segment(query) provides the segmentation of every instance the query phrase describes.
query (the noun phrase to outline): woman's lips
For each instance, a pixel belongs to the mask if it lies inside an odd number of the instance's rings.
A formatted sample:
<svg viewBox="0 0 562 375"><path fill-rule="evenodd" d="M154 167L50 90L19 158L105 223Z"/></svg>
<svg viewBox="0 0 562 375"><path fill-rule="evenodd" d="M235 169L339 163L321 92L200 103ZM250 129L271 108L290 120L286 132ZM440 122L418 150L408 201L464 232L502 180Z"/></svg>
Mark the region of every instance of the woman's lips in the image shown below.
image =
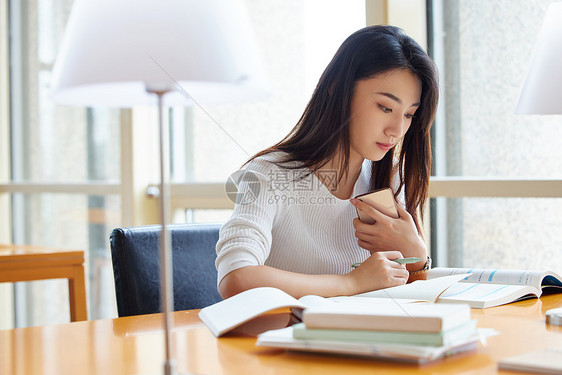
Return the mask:
<svg viewBox="0 0 562 375"><path fill-rule="evenodd" d="M394 144L386 143L381 143L377 142L377 146L384 151L389 151L393 146L394 148Z"/></svg>

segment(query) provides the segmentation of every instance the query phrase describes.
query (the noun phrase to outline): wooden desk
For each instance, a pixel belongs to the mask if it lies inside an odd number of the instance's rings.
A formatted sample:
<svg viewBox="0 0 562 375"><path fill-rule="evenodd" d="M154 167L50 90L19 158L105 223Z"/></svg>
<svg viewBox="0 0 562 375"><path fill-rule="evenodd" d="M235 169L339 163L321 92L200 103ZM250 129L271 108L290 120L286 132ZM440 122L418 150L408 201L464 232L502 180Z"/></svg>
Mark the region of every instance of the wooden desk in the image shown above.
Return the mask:
<svg viewBox="0 0 562 375"><path fill-rule="evenodd" d="M541 300L531 300L484 310L473 310L473 317L478 320L478 327L493 327L502 334L488 339L488 345L480 348L475 352L445 359L440 362L422 367L355 358L286 352L282 350L255 346L255 337L228 337L216 339L197 317L197 311L174 312L176 327L173 333L173 339L179 371L205 375L218 374L246 375L279 374L337 374L371 374L375 372L389 374L405 374L414 372L422 374L488 374L497 372L497 362L501 358L548 346L562 346L562 327L546 326L544 320L544 312L551 308L562 306L562 294L544 296ZM161 328L161 313L141 316L0 331L0 373L17 375L48 374L161 374L163 354L163 336Z"/></svg>
<svg viewBox="0 0 562 375"><path fill-rule="evenodd" d="M24 245L8 245L0 244L0 282L14 282L64 278L68 279L71 322L87 320L87 309L84 270L84 252L76 250L63 250L51 248Z"/></svg>

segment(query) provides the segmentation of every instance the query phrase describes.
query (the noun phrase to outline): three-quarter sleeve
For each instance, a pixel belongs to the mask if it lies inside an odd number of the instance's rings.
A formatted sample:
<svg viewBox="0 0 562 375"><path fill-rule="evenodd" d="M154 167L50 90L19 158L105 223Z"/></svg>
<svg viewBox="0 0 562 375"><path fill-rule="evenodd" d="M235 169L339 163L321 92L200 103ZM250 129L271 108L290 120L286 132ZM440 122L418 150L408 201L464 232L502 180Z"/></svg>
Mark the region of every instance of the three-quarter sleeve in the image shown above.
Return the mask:
<svg viewBox="0 0 562 375"><path fill-rule="evenodd" d="M217 255L216 264L218 273L217 284L221 281L227 274L239 268L249 266L264 265L270 253L272 240L272 229L274 220L277 213L277 203L271 198L270 178L267 171L277 167L271 163L261 160L257 160L250 163L245 170L246 175L237 175L237 202L231 218L222 226L216 248Z"/></svg>

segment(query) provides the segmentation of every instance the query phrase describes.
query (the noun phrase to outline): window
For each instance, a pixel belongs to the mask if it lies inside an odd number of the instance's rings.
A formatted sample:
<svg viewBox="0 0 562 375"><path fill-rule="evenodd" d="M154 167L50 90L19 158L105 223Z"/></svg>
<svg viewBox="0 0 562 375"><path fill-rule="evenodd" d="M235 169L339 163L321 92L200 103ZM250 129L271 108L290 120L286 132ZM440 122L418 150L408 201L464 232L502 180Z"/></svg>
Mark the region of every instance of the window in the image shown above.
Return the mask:
<svg viewBox="0 0 562 375"><path fill-rule="evenodd" d="M120 114L118 110L77 108L57 106L50 99L49 88L52 68L61 36L72 4L72 0L35 1L10 1L10 13L10 112L12 183L26 183L32 190L12 195L13 242L59 248L85 250L89 317L94 319L114 316L113 280L109 253L108 232L119 225L121 216L121 200L118 194L96 194L95 183L118 183L120 179ZM65 322L69 320L68 294L65 280L47 280L45 281L16 284L16 326L40 325ZM92 193L46 193L36 186L42 184L60 185L62 189L72 184L83 184Z"/></svg>
<svg viewBox="0 0 562 375"><path fill-rule="evenodd" d="M514 187L508 183L502 184L502 180L562 179L562 150L557 140L562 136L562 116L522 116L513 114L520 88L526 75L532 50L546 10L551 1L535 0L465 0L429 1L431 39L430 50L439 66L442 87L439 113L435 125L436 176L454 176L461 180L469 180L474 177L495 180L506 193ZM555 256L562 241L562 233L559 229L562 225L562 198L450 198L438 198L432 211L438 224L434 229L436 246L449 257L446 261L450 266L562 269L562 260Z"/></svg>
<svg viewBox="0 0 562 375"><path fill-rule="evenodd" d="M12 174L0 182L0 192L10 194L12 203L13 242L85 250L87 262L87 284L89 319L116 317L108 236L113 228L125 225L142 225L157 221L138 220L139 212L154 209L154 202L136 200L145 198L144 190L156 172L153 161L144 154L154 154L158 146L151 145L152 123L145 124L154 113L146 109L122 110L57 106L50 99L48 90L51 70L73 0L44 0L36 1L9 1L10 115ZM169 111L172 139L172 181L177 184L220 184L220 195L224 195L223 185L229 174L235 171L254 153L279 141L297 122L322 71L345 37L365 25L365 1L277 0L271 1L247 0L246 2L271 80L272 95L262 101L239 106L227 105L205 108L174 108ZM16 326L26 326L68 322L67 288L63 280L22 283L16 287ZM224 221L232 212L223 206L191 196L188 214L182 214L181 221ZM146 175L139 179L135 174L138 168ZM3 33L0 37L7 44L9 34ZM135 150L125 148L135 145Z"/></svg>

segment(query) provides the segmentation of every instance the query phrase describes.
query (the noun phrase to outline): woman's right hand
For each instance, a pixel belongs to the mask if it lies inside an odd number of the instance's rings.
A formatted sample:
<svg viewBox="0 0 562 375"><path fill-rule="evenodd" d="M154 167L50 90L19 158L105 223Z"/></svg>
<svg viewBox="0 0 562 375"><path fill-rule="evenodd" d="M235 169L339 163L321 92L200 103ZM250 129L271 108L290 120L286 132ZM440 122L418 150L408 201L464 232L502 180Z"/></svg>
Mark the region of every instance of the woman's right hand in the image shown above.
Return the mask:
<svg viewBox="0 0 562 375"><path fill-rule="evenodd" d="M385 288L402 285L407 282L409 275L406 266L393 261L393 259L402 258L402 254L398 251L382 251L375 252L370 256L356 268L347 274L355 290L352 294L357 294Z"/></svg>

